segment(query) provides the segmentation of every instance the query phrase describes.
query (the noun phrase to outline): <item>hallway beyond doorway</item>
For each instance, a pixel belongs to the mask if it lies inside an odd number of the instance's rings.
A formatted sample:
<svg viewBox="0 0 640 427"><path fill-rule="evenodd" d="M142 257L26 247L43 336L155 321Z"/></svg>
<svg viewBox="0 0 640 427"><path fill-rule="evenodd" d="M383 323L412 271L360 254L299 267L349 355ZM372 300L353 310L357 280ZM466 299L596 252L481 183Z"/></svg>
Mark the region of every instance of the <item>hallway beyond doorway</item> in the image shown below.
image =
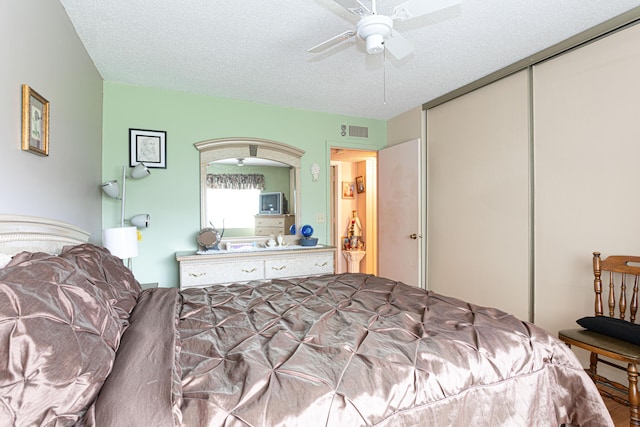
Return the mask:
<svg viewBox="0 0 640 427"><path fill-rule="evenodd" d="M336 273L347 272L347 262L342 253L344 240L348 234L348 228L354 210L357 214L361 227L361 236L366 254L360 262L359 272L377 274L377 152L333 147L330 154L331 166L331 234L332 240L330 244L338 248L338 257L336 265Z"/></svg>

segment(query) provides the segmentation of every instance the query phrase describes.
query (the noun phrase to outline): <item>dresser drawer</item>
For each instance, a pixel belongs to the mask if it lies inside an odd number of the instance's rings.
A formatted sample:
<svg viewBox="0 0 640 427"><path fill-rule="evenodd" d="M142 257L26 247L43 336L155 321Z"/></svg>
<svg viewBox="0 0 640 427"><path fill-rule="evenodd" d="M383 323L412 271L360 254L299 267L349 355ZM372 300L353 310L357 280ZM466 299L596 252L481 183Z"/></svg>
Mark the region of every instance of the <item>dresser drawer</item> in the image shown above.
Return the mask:
<svg viewBox="0 0 640 427"><path fill-rule="evenodd" d="M265 227L256 227L255 230L255 234L258 236L272 236L270 235L276 236L283 233L283 229L281 228Z"/></svg>
<svg viewBox="0 0 640 427"><path fill-rule="evenodd" d="M269 218L271 217L259 216L261 217L256 217L255 222L255 227L273 227L283 229L284 227L285 221L283 217L277 217Z"/></svg>
<svg viewBox="0 0 640 427"><path fill-rule="evenodd" d="M222 260L219 262L180 262L180 276L181 288L196 287L200 287L215 284L237 282L244 282L263 279L264 275L264 261L260 260L244 260L238 261Z"/></svg>
<svg viewBox="0 0 640 427"><path fill-rule="evenodd" d="M289 277L302 276L308 276L324 274L330 274L334 273L334 256L333 252L322 252L324 253L311 254L307 253L302 256L290 256L265 260L265 278L268 279Z"/></svg>

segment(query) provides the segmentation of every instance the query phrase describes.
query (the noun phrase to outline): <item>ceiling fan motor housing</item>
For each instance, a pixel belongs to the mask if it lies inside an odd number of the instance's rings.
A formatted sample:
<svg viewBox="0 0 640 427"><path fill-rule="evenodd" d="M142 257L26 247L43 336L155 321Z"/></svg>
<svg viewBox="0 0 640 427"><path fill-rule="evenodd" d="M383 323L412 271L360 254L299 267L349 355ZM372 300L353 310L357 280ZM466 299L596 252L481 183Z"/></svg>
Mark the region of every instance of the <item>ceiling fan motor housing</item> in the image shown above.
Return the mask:
<svg viewBox="0 0 640 427"><path fill-rule="evenodd" d="M370 15L360 19L357 25L357 35L366 42L366 49L369 54L376 54L381 53L384 49L384 39L390 36L393 28L393 22L390 17L382 15Z"/></svg>

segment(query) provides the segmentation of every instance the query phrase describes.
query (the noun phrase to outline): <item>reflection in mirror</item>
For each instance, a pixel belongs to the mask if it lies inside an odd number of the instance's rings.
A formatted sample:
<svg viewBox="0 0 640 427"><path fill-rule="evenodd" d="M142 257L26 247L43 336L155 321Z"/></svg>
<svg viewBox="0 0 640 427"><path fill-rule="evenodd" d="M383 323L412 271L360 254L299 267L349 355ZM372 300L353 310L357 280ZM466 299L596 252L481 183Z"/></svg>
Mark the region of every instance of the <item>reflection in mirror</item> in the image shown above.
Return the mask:
<svg viewBox="0 0 640 427"><path fill-rule="evenodd" d="M225 238L238 239L245 241L249 238L261 240L272 235L276 236L281 232L286 235L292 225L300 222L300 163L304 151L292 146L270 140L250 138L223 138L194 143L200 154L201 220L201 228L214 227L222 231L224 220ZM269 214L259 214L260 196L267 193L282 194L282 198L288 201L281 214L273 204L266 208Z"/></svg>
<svg viewBox="0 0 640 427"><path fill-rule="evenodd" d="M218 160L208 164L206 180L207 185L206 194L206 220L209 225L218 229L225 229L225 237L243 237L256 235L256 216L261 213L261 198L268 205L264 207L271 210L270 215L294 215L295 204L289 205L288 201L293 200L291 196L291 167L281 162L258 158L234 158ZM283 204L279 206L268 204L268 199L259 195L268 193L282 194ZM283 234L288 234L289 230L285 230Z"/></svg>

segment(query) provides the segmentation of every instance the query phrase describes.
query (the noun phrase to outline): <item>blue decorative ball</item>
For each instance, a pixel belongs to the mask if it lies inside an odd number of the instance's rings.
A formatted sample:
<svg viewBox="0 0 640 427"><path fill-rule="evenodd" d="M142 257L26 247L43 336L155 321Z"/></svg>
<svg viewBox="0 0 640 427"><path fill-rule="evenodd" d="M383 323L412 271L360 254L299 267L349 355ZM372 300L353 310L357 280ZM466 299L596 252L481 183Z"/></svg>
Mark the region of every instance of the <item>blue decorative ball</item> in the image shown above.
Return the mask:
<svg viewBox="0 0 640 427"><path fill-rule="evenodd" d="M307 238L311 237L314 231L311 225L304 225L301 230L301 234L306 238Z"/></svg>
<svg viewBox="0 0 640 427"><path fill-rule="evenodd" d="M291 235L295 235L296 233L296 226L297 225L293 224L291 225L289 230Z"/></svg>

